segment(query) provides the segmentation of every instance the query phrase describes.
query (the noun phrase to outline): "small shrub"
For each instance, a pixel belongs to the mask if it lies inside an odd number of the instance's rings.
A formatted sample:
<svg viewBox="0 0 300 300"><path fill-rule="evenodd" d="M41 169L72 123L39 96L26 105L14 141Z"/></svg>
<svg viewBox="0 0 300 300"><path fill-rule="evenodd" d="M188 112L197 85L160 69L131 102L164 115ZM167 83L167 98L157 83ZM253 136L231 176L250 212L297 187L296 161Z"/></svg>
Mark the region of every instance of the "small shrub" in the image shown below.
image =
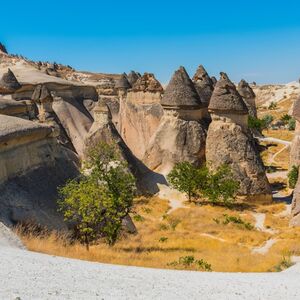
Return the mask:
<svg viewBox="0 0 300 300"><path fill-rule="evenodd" d="M268 109L271 110L275 110L277 107L277 103L272 101L269 106Z"/></svg>
<svg viewBox="0 0 300 300"><path fill-rule="evenodd" d="M144 217L138 214L137 214L133 216L134 221L138 222L142 222L146 219Z"/></svg>
<svg viewBox="0 0 300 300"><path fill-rule="evenodd" d="M145 212L146 214L150 214L152 211L152 209L147 207L143 207L142 209L144 213Z"/></svg>
<svg viewBox="0 0 300 300"><path fill-rule="evenodd" d="M161 223L163 224L159 224L159 230L161 230L165 231L169 229L169 226L167 224Z"/></svg>
<svg viewBox="0 0 300 300"><path fill-rule="evenodd" d="M175 231L175 230L177 226L181 221L180 219L172 217L169 217L168 220L169 225L172 230Z"/></svg>
<svg viewBox="0 0 300 300"><path fill-rule="evenodd" d="M169 238L162 236L164 237L160 237L159 242L163 243L167 241L168 239Z"/></svg>
<svg viewBox="0 0 300 300"><path fill-rule="evenodd" d="M174 261L166 265L175 267L179 266L183 266L184 268L193 267L193 266L201 269L205 271L212 271L211 264L207 263L206 261L202 259L198 260L193 256L182 256L184 257L180 257L178 261Z"/></svg>
<svg viewBox="0 0 300 300"><path fill-rule="evenodd" d="M273 121L274 119L275 118L271 115L265 115L261 120L261 127L262 131L264 129L268 129Z"/></svg>
<svg viewBox="0 0 300 300"><path fill-rule="evenodd" d="M296 126L296 120L293 118L291 118L288 123L288 130L290 131L294 131Z"/></svg>
<svg viewBox="0 0 300 300"><path fill-rule="evenodd" d="M233 216L231 216L227 214L223 214L223 220L218 219L214 219L212 220L218 224L221 224L226 225L231 223L234 224L239 225L239 226L244 228L248 230L253 230L254 228L254 226L250 223L245 221L239 217Z"/></svg>
<svg viewBox="0 0 300 300"><path fill-rule="evenodd" d="M293 264L289 255L288 257L283 256L282 260L269 271L271 271L280 272L292 266Z"/></svg>
<svg viewBox="0 0 300 300"><path fill-rule="evenodd" d="M286 114L284 114L280 119L286 126L292 118L290 115Z"/></svg>
<svg viewBox="0 0 300 300"><path fill-rule="evenodd" d="M289 187L291 188L295 188L298 178L299 168L299 166L296 166L294 164L288 174L288 179Z"/></svg>

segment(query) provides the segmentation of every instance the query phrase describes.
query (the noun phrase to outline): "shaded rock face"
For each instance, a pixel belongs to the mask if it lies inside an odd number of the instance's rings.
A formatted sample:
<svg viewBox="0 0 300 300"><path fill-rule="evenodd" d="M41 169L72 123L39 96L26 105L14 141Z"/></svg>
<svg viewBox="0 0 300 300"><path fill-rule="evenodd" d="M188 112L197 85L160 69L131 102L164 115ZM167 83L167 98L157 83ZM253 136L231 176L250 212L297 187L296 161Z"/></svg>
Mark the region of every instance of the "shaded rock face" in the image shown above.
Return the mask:
<svg viewBox="0 0 300 300"><path fill-rule="evenodd" d="M17 101L5 98L0 97L0 114L18 117L26 119L30 119L34 118L35 112L34 108L31 102L32 101Z"/></svg>
<svg viewBox="0 0 300 300"><path fill-rule="evenodd" d="M32 95L32 100L37 104L38 110L38 117L41 122L45 122L47 120L52 119L53 115L53 109L52 107L53 99L48 89L45 85L38 85L35 89Z"/></svg>
<svg viewBox="0 0 300 300"><path fill-rule="evenodd" d="M292 215L292 219L290 221L290 225L293 226L300 226L300 177L298 177L298 180L295 188L293 193L292 206L291 211Z"/></svg>
<svg viewBox="0 0 300 300"><path fill-rule="evenodd" d="M7 94L9 94L15 91L20 88L21 88L21 86L13 73L9 68L7 72L8 73L3 74L3 75L0 81L0 93Z"/></svg>
<svg viewBox="0 0 300 300"><path fill-rule="evenodd" d="M187 121L179 118L177 113L173 111L165 111L164 115L157 130L151 139L148 147L144 156L143 161L151 170L166 175L170 172L175 164L182 161L188 161L197 166L200 166L205 159L205 148L206 132L205 127L196 121Z"/></svg>
<svg viewBox="0 0 300 300"><path fill-rule="evenodd" d="M131 88L131 85L127 78L125 74L122 74L119 80L116 81L115 88L119 89L123 89L127 90L127 89Z"/></svg>
<svg viewBox="0 0 300 300"><path fill-rule="evenodd" d="M256 108L255 97L256 97L254 92L250 86L245 80L241 80L238 85L238 91L241 96L242 96L245 103L248 109L249 113L249 115L253 117L257 117L257 112Z"/></svg>
<svg viewBox="0 0 300 300"><path fill-rule="evenodd" d="M144 193L149 193L154 194L159 191L157 183L163 184L167 184L163 176L152 171L143 164L132 152L126 144L116 129L112 122L109 114L105 116L104 110L102 110L102 115L97 118L98 121L93 124L92 132L91 133L86 140L86 146L87 148L91 146L96 145L100 142L104 142L110 144L115 144L118 152L125 161L127 161L129 170L134 176L136 180L137 187L139 192ZM104 119L108 122L103 122Z"/></svg>
<svg viewBox="0 0 300 300"><path fill-rule="evenodd" d="M211 97L214 89L214 84L212 80L209 76L205 69L202 65L200 65L197 70L194 76L193 75L193 80L194 84L202 102L208 106Z"/></svg>
<svg viewBox="0 0 300 300"><path fill-rule="evenodd" d="M180 67L173 75L168 85L165 90L161 103L164 108L183 108L187 107L192 108L198 108L202 106L201 100L195 88L194 84L187 73L184 67Z"/></svg>
<svg viewBox="0 0 300 300"><path fill-rule="evenodd" d="M271 191L269 183L265 173L265 169L263 163L257 150L257 146L251 134L246 133L243 128L237 124L229 122L225 122L221 120L217 121L213 119L213 121L210 125L208 130L206 144L206 160L210 163L212 168L215 169L224 164L228 165L232 171L235 179L240 183L239 194L247 196L251 200L260 202L268 202L272 200Z"/></svg>
<svg viewBox="0 0 300 300"><path fill-rule="evenodd" d="M135 71L131 71L127 76L127 78L129 82L131 85L132 87L136 82L141 76L138 75Z"/></svg>
<svg viewBox="0 0 300 300"><path fill-rule="evenodd" d="M163 88L160 83L154 76L154 74L150 73L144 73L144 75L138 79L135 83L132 88L132 91L137 92L141 91L144 92L158 92L162 93L163 92Z"/></svg>
<svg viewBox="0 0 300 300"><path fill-rule="evenodd" d="M65 183L67 179L77 176L78 173L76 164L77 160L76 156L71 152L59 145L51 127L18 118L1 115L0 118L0 191L1 195L0 208L0 220L9 225L16 224L20 222L30 222L57 229L63 227L63 219L57 211L56 203L57 197L57 187Z"/></svg>

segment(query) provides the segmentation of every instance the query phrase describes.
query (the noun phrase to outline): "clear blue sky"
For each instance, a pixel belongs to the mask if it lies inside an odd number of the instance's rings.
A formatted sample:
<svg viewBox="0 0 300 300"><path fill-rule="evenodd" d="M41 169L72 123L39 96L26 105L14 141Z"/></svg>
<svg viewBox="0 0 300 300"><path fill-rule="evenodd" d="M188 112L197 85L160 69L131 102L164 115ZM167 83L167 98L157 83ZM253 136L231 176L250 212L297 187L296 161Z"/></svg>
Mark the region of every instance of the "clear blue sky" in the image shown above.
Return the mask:
<svg viewBox="0 0 300 300"><path fill-rule="evenodd" d="M203 64L211 75L218 75L219 71L226 71L232 79L236 81L242 78L261 83L294 81L300 77L300 1L255 0L225 1L214 0L196 1L162 1L152 0L128 1L64 0L38 1L14 0L16 1L1 1L0 39L7 47L10 52L21 54L33 60L48 60L71 65L77 69L101 72L119 73L133 69L142 72L146 71L153 72L163 82L167 82L174 70L182 64L192 76L198 64Z"/></svg>

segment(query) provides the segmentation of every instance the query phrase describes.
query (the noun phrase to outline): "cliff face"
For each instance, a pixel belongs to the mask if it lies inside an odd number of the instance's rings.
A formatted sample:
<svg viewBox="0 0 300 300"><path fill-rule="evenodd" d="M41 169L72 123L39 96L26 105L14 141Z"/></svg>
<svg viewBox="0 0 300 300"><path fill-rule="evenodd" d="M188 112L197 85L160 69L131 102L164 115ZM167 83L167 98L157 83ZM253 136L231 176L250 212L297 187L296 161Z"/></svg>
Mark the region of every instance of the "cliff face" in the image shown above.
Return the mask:
<svg viewBox="0 0 300 300"><path fill-rule="evenodd" d="M51 127L18 118L0 115L0 191L1 195L0 208L0 216L1 220L8 224L12 224L20 222L33 222L55 228L63 226L63 220L57 212L56 202L57 198L57 187L65 182L68 178L76 176L77 172L76 161L76 156L59 145Z"/></svg>
<svg viewBox="0 0 300 300"><path fill-rule="evenodd" d="M137 158L142 159L149 143L150 139L158 127L160 121L163 114L163 110L160 104L160 93L138 92L137 93L129 92L126 99L121 101L119 119L119 129L122 137L128 146Z"/></svg>

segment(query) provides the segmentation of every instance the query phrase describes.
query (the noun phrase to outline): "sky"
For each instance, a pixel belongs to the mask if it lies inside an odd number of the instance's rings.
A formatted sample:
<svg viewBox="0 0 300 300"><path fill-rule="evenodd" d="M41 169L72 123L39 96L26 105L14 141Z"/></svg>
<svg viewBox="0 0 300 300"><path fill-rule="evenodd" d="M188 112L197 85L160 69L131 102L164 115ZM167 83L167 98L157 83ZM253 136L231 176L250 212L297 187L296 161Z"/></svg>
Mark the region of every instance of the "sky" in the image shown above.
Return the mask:
<svg viewBox="0 0 300 300"><path fill-rule="evenodd" d="M132 70L154 73L162 83L167 83L173 72L182 64L192 76L199 64L203 64L209 73L218 77L219 71L226 71L233 81L238 81L242 78L259 83L285 83L300 79L300 1L256 0L225 1L213 0L198 1L154 0L126 1L66 0L36 1L17 0L13 1L1 1L0 40L7 48L10 53L21 54L33 60L52 61L69 65L80 70L110 73L120 73Z"/></svg>

